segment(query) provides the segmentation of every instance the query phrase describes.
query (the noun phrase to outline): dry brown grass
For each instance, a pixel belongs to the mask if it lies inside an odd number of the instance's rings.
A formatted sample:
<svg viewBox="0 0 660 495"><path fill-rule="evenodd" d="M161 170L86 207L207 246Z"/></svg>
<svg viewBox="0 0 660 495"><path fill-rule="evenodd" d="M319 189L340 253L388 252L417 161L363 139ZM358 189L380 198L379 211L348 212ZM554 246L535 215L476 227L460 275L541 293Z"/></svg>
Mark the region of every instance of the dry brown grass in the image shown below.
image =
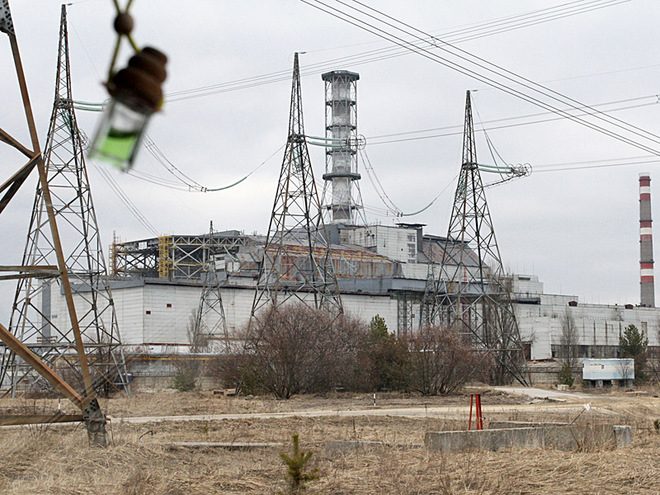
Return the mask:
<svg viewBox="0 0 660 495"><path fill-rule="evenodd" d="M11 495L40 494L94 494L141 495L235 494L242 493L271 494L284 486L284 467L277 453L288 448L291 434L299 433L303 449L314 449L313 465L319 469L320 478L309 485L309 494L655 494L660 493L659 435L652 430L652 418L660 418L660 399L649 397L628 397L622 394L600 399L588 415L581 416L577 423L608 422L614 424L628 423L635 427L635 444L621 449L571 453L547 450L520 450L458 454L445 456L413 446L422 443L425 431L463 429L467 418L455 419L360 416L310 418L302 417L132 424L111 422L112 444L107 450L90 447L83 427L19 428L0 430L0 493ZM263 398L247 399L219 398L204 394L146 394L135 399L138 406L132 415L180 414L325 409L338 408L337 398L298 398L294 401L275 401ZM249 451L232 451L209 448L192 450L165 445L173 441L238 442L280 442L287 447ZM490 412L490 419L567 421L575 418L575 410L555 409L531 411L521 406L517 411ZM407 448L377 448L332 455L323 450L326 440L378 440L408 444ZM116 404L106 403L106 409L117 416L131 405L122 398ZM388 399L399 405L419 405L422 399L392 396ZM364 397L355 396L353 406L370 406ZM465 397L450 399L449 405L465 405Z"/></svg>
<svg viewBox="0 0 660 495"><path fill-rule="evenodd" d="M301 396L295 396L288 400L277 400L261 397L227 397L207 391L199 392L179 393L173 390L156 393L136 393L129 399L122 395L118 395L114 398L101 400L101 406L107 414L117 417L167 415L192 415L304 411L333 408L349 410L356 410L373 408L373 396L368 393L349 393ZM399 393L378 393L377 398L377 406L382 408L397 407L469 405L469 394L459 393L447 396L425 397L418 395ZM482 392L484 396L483 400L489 404L512 404L525 402L521 397L512 397L502 393L485 389Z"/></svg>

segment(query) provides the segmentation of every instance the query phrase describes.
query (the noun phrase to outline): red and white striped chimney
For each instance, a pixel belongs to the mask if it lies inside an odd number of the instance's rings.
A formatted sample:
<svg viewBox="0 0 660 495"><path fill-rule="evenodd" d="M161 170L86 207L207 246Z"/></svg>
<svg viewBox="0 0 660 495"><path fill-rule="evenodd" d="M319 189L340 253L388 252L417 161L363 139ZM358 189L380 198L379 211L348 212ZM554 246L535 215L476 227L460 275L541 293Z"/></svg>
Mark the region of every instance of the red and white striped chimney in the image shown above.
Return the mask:
<svg viewBox="0 0 660 495"><path fill-rule="evenodd" d="M640 192L640 296L640 305L646 307L655 307L654 289L653 256L652 223L650 183L651 179L649 173L641 173L639 178Z"/></svg>

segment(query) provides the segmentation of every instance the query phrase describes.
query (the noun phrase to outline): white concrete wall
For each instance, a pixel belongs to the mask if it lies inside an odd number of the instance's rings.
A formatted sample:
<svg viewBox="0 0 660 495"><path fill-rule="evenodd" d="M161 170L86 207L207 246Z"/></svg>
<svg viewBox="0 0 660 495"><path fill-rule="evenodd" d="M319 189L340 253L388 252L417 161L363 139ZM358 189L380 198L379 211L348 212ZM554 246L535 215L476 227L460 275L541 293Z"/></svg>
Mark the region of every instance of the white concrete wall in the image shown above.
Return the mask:
<svg viewBox="0 0 660 495"><path fill-rule="evenodd" d="M345 312L360 319L367 325L376 314L384 319L390 333L396 333L398 324L397 311L397 301L388 296L352 295L342 295L342 302Z"/></svg>
<svg viewBox="0 0 660 495"><path fill-rule="evenodd" d="M520 294L533 294L535 295L543 293L543 283L539 281L538 276L534 275L529 275L513 274L513 291Z"/></svg>
<svg viewBox="0 0 660 495"><path fill-rule="evenodd" d="M559 345L561 341L562 327L562 320L567 312L574 320L578 336L578 345L599 346L617 346L622 332L628 325L633 324L648 337L650 346L660 346L658 331L660 324L660 309L635 307L627 310L624 306L594 305L580 305L573 307L555 304L527 305L518 304L516 309L522 340L533 339L532 359L552 359L551 344Z"/></svg>
<svg viewBox="0 0 660 495"><path fill-rule="evenodd" d="M230 335L237 331L242 329L248 323L252 307L255 291L254 289L223 288L221 292L228 329Z"/></svg>
<svg viewBox="0 0 660 495"><path fill-rule="evenodd" d="M517 304L516 309L522 340L532 342L532 360L552 359L552 345L560 344L563 316L568 311L574 318L578 333L579 345L618 346L620 333L628 324L633 324L647 335L651 346L659 346L660 309L635 307L629 310L622 306L588 305L568 306L568 301L577 299L572 296L543 296L541 305ZM112 290L122 342L128 345L140 345L144 343L184 345L188 343L187 328L191 312L198 307L201 294L201 287L178 285L145 284L147 285ZM346 312L355 316L367 323L377 314L384 318L391 332L397 332L397 301L388 295L371 295L343 294L342 299ZM222 292L225 313L230 334L242 328L249 320L254 294L252 289L224 288ZM53 285L52 314L58 322L69 321L65 303L58 286ZM75 299L79 314L84 311L84 305L78 294Z"/></svg>
<svg viewBox="0 0 660 495"><path fill-rule="evenodd" d="M144 341L143 337L144 293L144 286L140 286L113 291L112 296L115 302L115 307L119 331L121 340L124 345L141 345Z"/></svg>
<svg viewBox="0 0 660 495"><path fill-rule="evenodd" d="M144 288L143 342L147 343L160 344L188 344L187 330L191 314L199 305L201 294L201 288L193 286L165 285L153 285L147 284Z"/></svg>
<svg viewBox="0 0 660 495"><path fill-rule="evenodd" d="M141 312L142 304L141 287L123 289L120 294L111 293L115 303L115 310L121 339L123 343L142 343L142 329ZM51 286L51 317L54 323L66 333L71 327L67 305L59 284L53 282ZM73 298L81 328L85 327L87 322L91 322L91 318L83 318L90 311L89 292L81 293L74 293ZM106 328L111 328L111 312L108 308L101 317ZM96 341L96 334L87 336L83 335L84 341ZM98 307L105 306L107 300L99 296ZM56 329L52 329L52 336L57 337ZM34 321L40 321L39 317Z"/></svg>

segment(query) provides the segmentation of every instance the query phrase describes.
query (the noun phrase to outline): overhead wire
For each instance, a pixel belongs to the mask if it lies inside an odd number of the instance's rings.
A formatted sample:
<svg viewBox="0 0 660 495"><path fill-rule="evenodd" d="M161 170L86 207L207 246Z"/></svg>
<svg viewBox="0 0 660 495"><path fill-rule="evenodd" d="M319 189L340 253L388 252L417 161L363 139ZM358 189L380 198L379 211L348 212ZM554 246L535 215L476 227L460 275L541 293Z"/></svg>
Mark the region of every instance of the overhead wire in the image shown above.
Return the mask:
<svg viewBox="0 0 660 495"><path fill-rule="evenodd" d="M95 168L114 193L126 207L131 214L137 219L139 223L149 231L155 237L159 235L159 233L147 218L131 200L114 178L106 169L105 167L94 164Z"/></svg>
<svg viewBox="0 0 660 495"><path fill-rule="evenodd" d="M549 97L554 100L566 104L575 109L585 107L595 111L593 115L641 137L645 137L660 144L660 136L633 125L620 119L615 118L594 109L578 101L548 87L491 62L429 34L409 24L403 22L358 0L351 0L352 2L362 6L379 15L402 25L432 39L433 45L437 47L437 42L460 53L458 57L471 63L470 56L478 61L477 66L494 72L503 71L500 75L529 89L534 90ZM348 5L345 1L335 0L336 2L362 13L375 20L380 19ZM407 34L408 32L386 21L385 24ZM417 40L424 41L424 39L416 35ZM487 66L493 66L496 70L491 69ZM445 47L445 51L450 52ZM516 80L520 79L523 83Z"/></svg>
<svg viewBox="0 0 660 495"><path fill-rule="evenodd" d="M490 183L484 185L484 188L494 187L513 180L529 176L532 170L529 164L514 166L507 163L496 148L483 124L476 102L476 98L472 98L471 105L477 116L477 119L481 127L493 164L483 165L485 164L478 164L479 170L490 173L496 173L500 176L498 181ZM498 160L502 164L498 166Z"/></svg>
<svg viewBox="0 0 660 495"><path fill-rule="evenodd" d="M385 191L373 168L373 167L365 150L359 149L359 155L362 160L368 178L377 194L387 209L399 217L403 213L401 209L397 207L389 197Z"/></svg>
<svg viewBox="0 0 660 495"><path fill-rule="evenodd" d="M395 204L386 192L382 184L378 178L367 154L365 150L360 149L359 152L361 158L368 178L381 201L385 206L385 212L389 215L390 213L397 217L406 217L418 215L428 209L439 199L458 176L458 174L452 178L452 180L425 206L419 210L410 213L406 213ZM375 210L374 206L369 208Z"/></svg>
<svg viewBox="0 0 660 495"><path fill-rule="evenodd" d="M454 124L456 125L400 132L369 136L366 138L370 145L376 145L400 142L409 140L424 139L456 135L461 133L436 134L408 139L390 140L378 141L384 138L426 133L429 132L453 129L460 129L462 133L463 124ZM599 107L650 99L654 100L649 102L635 105L630 105L609 109L608 112L613 112L656 105L660 103L660 96L655 94L589 105L592 107ZM553 114L553 112L539 112L537 113L529 114L511 117L505 117L483 121L483 125L514 120L519 120ZM562 120L564 117L554 117L550 119L543 119L502 126L488 127L488 130L498 129Z"/></svg>
<svg viewBox="0 0 660 495"><path fill-rule="evenodd" d="M154 159L174 177L180 182L175 182L167 181L163 179L133 170L129 171L128 174L142 180L150 182L165 187L190 192L199 192L203 193L223 191L234 187L240 184L246 180L261 168L283 149L285 145L281 146L264 160L255 167L248 173L235 181L227 185L216 187L207 187L194 180L184 173L170 160L166 156L150 137L148 140L146 147Z"/></svg>
<svg viewBox="0 0 660 495"><path fill-rule="evenodd" d="M425 38L378 18L355 7L348 7L374 20L404 33L422 43L421 46L354 16L319 0L301 0L303 3L393 43L406 48L426 58L525 101L557 114L605 135L655 155L660 155L660 151L591 121L583 119L570 113L580 107L589 107L585 105L512 72L502 68L415 28L411 28L424 34ZM597 119L631 134L639 136L656 144L660 144L657 136L649 132L603 113L595 111L593 116ZM495 76L527 89L541 96L560 103L569 108L560 108L505 83L494 79ZM432 47L457 58L475 67L471 68L430 51ZM367 6L371 10L404 26L408 25ZM337 3L347 6L345 2L336 0ZM481 74L478 70L483 70L490 75Z"/></svg>
<svg viewBox="0 0 660 495"><path fill-rule="evenodd" d="M454 35L453 42L455 43L525 27L531 25L608 7L629 1L630 0L611 0L606 2L596 1L576 1L549 8L478 24L466 29L458 29L444 34L445 38ZM176 183L148 174L137 172L132 174L137 178L155 183L167 187L176 188L180 190L199 191L207 192L223 190L240 184L272 157L272 155L247 175L232 184L219 188L206 188L185 174L173 164L152 141L147 146L152 155L167 171L184 184L180 186ZM178 101L185 98L185 94L197 94L197 96L203 96L209 93L199 94L222 87L229 91L246 88L236 84L248 82L248 87L288 80L290 76L288 70L270 74L249 78L242 80L172 93L168 94L168 101ZM410 53L410 47L398 45L397 46L368 52L322 63L326 65L331 62L335 65L338 61L351 59L358 63L367 63L405 54ZM103 105L85 102L77 102L87 111L100 111ZM360 2L354 2L387 17L387 15ZM539 121L496 127L501 128L551 120L546 119ZM318 69L323 64L316 64L307 68L307 72L311 73L313 69ZM539 13L547 13L554 10L552 16L540 17ZM392 202L388 208L402 213ZM384 144L388 142L399 142L404 140L391 140L372 144ZM424 139L440 135L419 137L410 139ZM406 133L398 133L400 135L427 131L413 131ZM496 26L499 26L497 30L485 30ZM517 23L513 21L522 19L526 21ZM443 135L453 135L459 133L451 133ZM416 30L403 22L402 24ZM393 49L399 53L392 54ZM381 55L385 53L389 54L385 57ZM550 113L558 113L550 109ZM303 0L303 3L309 4L309 2ZM381 183L380 189L384 194ZM560 8L566 9L558 12ZM375 54L380 54L376 59ZM430 206L433 202L426 207L422 211ZM338 2L345 5L345 2ZM584 105L585 108L592 108ZM376 177L376 181L380 183Z"/></svg>
<svg viewBox="0 0 660 495"><path fill-rule="evenodd" d="M568 162L555 164L535 165L535 173L559 172L590 169L611 168L616 167L642 165L660 164L660 159L655 159L645 156L641 157L626 157L611 159L593 160L577 162ZM602 163L604 162L613 162L611 163Z"/></svg>
<svg viewBox="0 0 660 495"><path fill-rule="evenodd" d="M143 146L165 169L169 173L191 189L196 190L201 190L206 189L201 184L193 179L183 172L173 163L166 156L156 144L150 136L146 134Z"/></svg>
<svg viewBox="0 0 660 495"><path fill-rule="evenodd" d="M471 25L465 28L448 31L437 35L453 43L460 43L515 30L530 26L609 7L630 1L631 0L588 0L579 0L548 8L532 11ZM246 89L279 82L289 81L291 71L287 69L266 74L236 80L168 93L166 97L168 103L233 91ZM360 53L328 60L307 66L301 69L301 76L317 74L326 70L330 70L340 64L362 65L410 54L410 51L399 46L389 46Z"/></svg>

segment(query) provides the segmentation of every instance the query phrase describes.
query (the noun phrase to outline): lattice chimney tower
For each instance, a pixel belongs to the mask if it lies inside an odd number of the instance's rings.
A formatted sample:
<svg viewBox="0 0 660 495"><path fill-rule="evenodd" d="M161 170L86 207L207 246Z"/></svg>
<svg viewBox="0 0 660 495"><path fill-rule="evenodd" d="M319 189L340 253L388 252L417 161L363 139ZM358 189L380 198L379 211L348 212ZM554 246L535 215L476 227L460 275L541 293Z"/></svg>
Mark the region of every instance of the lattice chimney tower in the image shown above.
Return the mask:
<svg viewBox="0 0 660 495"><path fill-rule="evenodd" d="M326 213L324 218L328 224L355 225L359 219L362 224L366 223L359 184L358 159L357 155L359 143L357 131L357 89L358 73L342 70L322 74L322 78L325 83L325 116L326 162L322 205Z"/></svg>
<svg viewBox="0 0 660 495"><path fill-rule="evenodd" d="M655 307L654 289L653 256L652 223L650 183L651 179L649 173L641 173L639 178L640 194L640 302L641 306L646 307Z"/></svg>

